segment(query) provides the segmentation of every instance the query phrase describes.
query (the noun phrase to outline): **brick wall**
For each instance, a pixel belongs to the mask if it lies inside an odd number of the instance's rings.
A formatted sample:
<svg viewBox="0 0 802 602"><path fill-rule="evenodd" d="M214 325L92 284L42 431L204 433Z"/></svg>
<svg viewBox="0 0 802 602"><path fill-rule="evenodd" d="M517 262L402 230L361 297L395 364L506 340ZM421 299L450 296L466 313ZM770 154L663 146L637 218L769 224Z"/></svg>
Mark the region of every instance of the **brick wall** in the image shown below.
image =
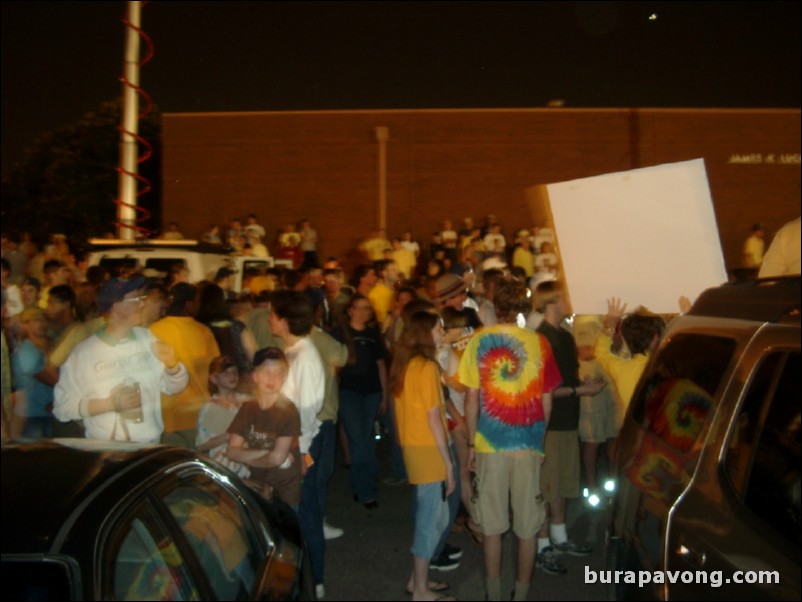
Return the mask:
<svg viewBox="0 0 802 602"><path fill-rule="evenodd" d="M487 213L496 213L508 236L518 227L532 227L534 218L527 207L525 189L537 184L550 183L665 163L704 157L728 269L740 265L740 246L756 220L766 224L769 234L800 212L800 110L533 109L529 110L458 110L184 114L164 114L164 221L177 221L185 235L198 236L212 223L225 224L233 217L255 212L271 238L282 224L308 217L320 236L320 255L345 257L378 223L378 145L374 128L389 127L387 146L387 230L390 237L410 229L422 245L445 218L453 221L456 228L467 215L480 224Z"/></svg>

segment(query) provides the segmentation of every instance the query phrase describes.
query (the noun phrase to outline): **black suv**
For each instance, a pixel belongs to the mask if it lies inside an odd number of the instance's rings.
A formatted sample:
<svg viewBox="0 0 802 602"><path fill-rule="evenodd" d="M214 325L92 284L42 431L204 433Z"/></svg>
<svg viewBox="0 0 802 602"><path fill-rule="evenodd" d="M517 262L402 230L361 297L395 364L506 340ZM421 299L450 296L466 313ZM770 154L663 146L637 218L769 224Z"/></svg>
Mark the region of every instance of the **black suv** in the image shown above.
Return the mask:
<svg viewBox="0 0 802 602"><path fill-rule="evenodd" d="M800 353L800 277L789 277L727 284L704 292L688 313L672 320L640 381L621 430L616 465L618 488L613 504L608 536L608 571L606 577L612 599L790 599L800 600L800 412L802 408Z"/></svg>

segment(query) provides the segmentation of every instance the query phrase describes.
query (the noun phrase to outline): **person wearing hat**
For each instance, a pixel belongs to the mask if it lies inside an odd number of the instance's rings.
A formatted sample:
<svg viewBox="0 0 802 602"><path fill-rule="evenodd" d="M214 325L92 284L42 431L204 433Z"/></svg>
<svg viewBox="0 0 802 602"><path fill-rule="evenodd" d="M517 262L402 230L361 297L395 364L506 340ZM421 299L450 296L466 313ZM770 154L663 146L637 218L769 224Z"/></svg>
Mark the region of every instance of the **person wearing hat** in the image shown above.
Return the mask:
<svg viewBox="0 0 802 602"><path fill-rule="evenodd" d="M452 307L464 313L467 318L466 334L481 327L482 325L477 310L465 304L468 302L467 286L464 279L452 273L448 273L439 277L436 282L435 291L435 302L439 310L441 310L446 307Z"/></svg>
<svg viewBox="0 0 802 602"><path fill-rule="evenodd" d="M46 369L45 355L49 346L47 335L48 321L44 310L37 307L29 307L21 312L20 319L24 338L12 355L12 371L17 387L12 422L12 436L21 436L29 438L51 437L53 433L53 418L51 412L53 400L53 388L36 377Z"/></svg>
<svg viewBox="0 0 802 602"><path fill-rule="evenodd" d="M83 419L87 438L155 443L160 441L163 428L160 393L175 394L187 387L188 375L186 368L177 359L173 348L155 337L149 330L141 327L141 306L146 278L136 275L126 279L114 278L103 283L97 294L98 311L106 318L105 325L75 348L61 369L59 381L55 390L54 414L61 422Z"/></svg>
<svg viewBox="0 0 802 602"><path fill-rule="evenodd" d="M212 359L220 355L220 349L213 333L210 328L194 319L199 307L197 286L187 283L178 283L170 289L166 315L149 326L150 330L156 338L172 346L175 351L176 359L186 367L189 381L185 389L173 395L162 394L161 409L164 426L162 442L172 445L194 449L198 414L202 406L209 398L209 366Z"/></svg>

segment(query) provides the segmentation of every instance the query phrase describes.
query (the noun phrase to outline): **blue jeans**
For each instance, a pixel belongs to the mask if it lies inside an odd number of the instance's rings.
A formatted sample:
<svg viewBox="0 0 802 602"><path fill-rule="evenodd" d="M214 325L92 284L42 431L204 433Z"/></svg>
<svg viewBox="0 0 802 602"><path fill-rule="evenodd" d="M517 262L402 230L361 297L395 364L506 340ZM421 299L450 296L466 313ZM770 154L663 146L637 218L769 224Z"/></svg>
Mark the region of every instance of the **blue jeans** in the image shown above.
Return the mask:
<svg viewBox="0 0 802 602"><path fill-rule="evenodd" d="M455 485L455 490L447 499L449 514L447 527L443 532L436 547L435 552L431 559L436 560L442 552L449 536L451 528L455 521L458 514L461 498L460 494L461 490L461 483L459 467L457 463L455 449L452 442L449 449L454 467Z"/></svg>
<svg viewBox="0 0 802 602"><path fill-rule="evenodd" d="M22 435L23 437L32 439L49 438L53 436L54 421L55 419L51 416L29 416L26 419Z"/></svg>
<svg viewBox="0 0 802 602"><path fill-rule="evenodd" d="M325 432L322 427L314 438L308 451L314 461L303 478L301 488L301 498L298 511L300 526L307 544L314 579L317 584L323 583L325 541L323 533L323 526L324 514L319 491L320 483L320 460L322 455Z"/></svg>
<svg viewBox="0 0 802 602"><path fill-rule="evenodd" d="M339 415L348 439L351 455L351 465L349 473L350 486L358 501L363 503L378 499L378 487L376 481L378 474L378 461L375 447L374 426L381 400L382 393L363 393L340 389L339 394Z"/></svg>
<svg viewBox="0 0 802 602"><path fill-rule="evenodd" d="M447 502L442 499L444 482L439 482L415 485L413 500L414 530L414 538L411 550L413 556L422 559L430 559L436 557L434 554L443 533L449 533L449 510Z"/></svg>

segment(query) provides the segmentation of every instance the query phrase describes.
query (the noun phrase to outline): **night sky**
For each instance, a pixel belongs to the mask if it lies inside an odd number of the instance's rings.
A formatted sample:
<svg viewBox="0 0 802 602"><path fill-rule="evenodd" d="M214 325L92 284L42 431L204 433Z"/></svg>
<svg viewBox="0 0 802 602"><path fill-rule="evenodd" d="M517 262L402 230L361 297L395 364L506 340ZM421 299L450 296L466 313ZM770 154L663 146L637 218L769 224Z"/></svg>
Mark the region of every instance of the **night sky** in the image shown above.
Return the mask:
<svg viewBox="0 0 802 602"><path fill-rule="evenodd" d="M413 108L532 108L560 98L567 107L800 107L800 2L237 2L178 2L155 0L142 8L142 26L154 41L155 57L141 72L141 83L163 112ZM2 2L2 173L41 132L67 125L120 93L123 54L125 2Z"/></svg>

